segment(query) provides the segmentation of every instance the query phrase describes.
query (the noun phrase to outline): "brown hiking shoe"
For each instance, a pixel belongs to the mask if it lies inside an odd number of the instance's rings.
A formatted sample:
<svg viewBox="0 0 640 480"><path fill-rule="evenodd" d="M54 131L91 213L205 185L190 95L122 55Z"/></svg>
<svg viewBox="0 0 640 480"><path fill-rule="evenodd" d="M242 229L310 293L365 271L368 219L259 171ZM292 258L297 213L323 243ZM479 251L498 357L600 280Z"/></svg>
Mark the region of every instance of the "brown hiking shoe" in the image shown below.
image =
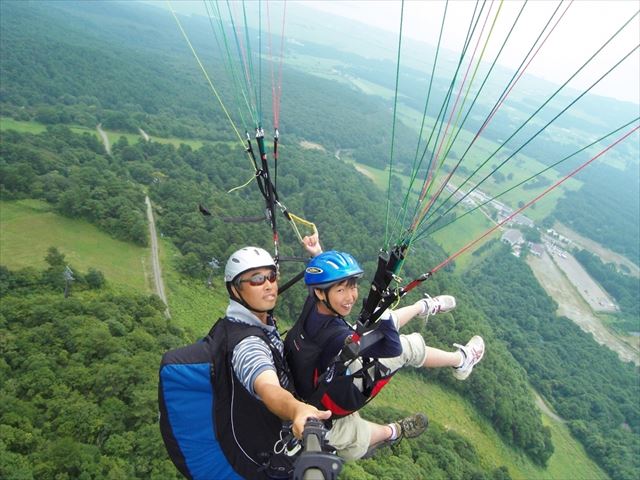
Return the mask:
<svg viewBox="0 0 640 480"><path fill-rule="evenodd" d="M428 417L422 413L417 413L393 423L398 433L397 439L382 441L370 447L362 458L362 459L372 458L379 449L390 446L398 442L403 438L416 438L426 431L428 424Z"/></svg>
<svg viewBox="0 0 640 480"><path fill-rule="evenodd" d="M404 437L407 438L415 438L425 432L428 426L428 418L423 413L418 413L402 419L396 422L395 423L398 433L398 440Z"/></svg>

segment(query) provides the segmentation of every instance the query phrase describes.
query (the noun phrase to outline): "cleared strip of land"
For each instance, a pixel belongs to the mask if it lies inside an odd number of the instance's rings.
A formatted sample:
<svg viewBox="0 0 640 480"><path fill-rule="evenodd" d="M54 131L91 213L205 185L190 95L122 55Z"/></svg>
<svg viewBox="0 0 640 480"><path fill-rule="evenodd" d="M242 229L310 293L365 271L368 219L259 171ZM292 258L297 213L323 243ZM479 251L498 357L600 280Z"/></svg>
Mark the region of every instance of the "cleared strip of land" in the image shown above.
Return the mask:
<svg viewBox="0 0 640 480"><path fill-rule="evenodd" d="M613 313L617 312L618 308L614 301L604 289L598 284L593 279L577 260L574 256L567 252L550 249L547 244L547 252L551 257L558 268L562 270L577 291L588 304L594 312Z"/></svg>
<svg viewBox="0 0 640 480"><path fill-rule="evenodd" d="M596 341L616 352L623 361L631 361L640 366L640 352L611 333L595 314L563 272L545 251L541 257L528 256L527 261L538 281L545 290L558 304L557 315L565 316L575 322L585 332L592 333Z"/></svg>
<svg viewBox="0 0 640 480"><path fill-rule="evenodd" d="M119 285L141 292L148 292L144 271L144 262L148 255L147 248L112 238L84 220L66 218L54 212L50 204L37 200L0 201L0 263L11 269L30 267L41 269L48 267L44 259L50 246L55 246L66 256L68 263L84 273L91 267L101 270L110 284Z"/></svg>
<svg viewBox="0 0 640 480"><path fill-rule="evenodd" d="M601 246L601 245L594 241L580 235L565 225L558 222L554 223L554 229L559 233L572 240L574 244L597 255L606 263L614 263L618 265L623 265L627 267L632 275L636 277L640 277L640 267L625 257Z"/></svg>

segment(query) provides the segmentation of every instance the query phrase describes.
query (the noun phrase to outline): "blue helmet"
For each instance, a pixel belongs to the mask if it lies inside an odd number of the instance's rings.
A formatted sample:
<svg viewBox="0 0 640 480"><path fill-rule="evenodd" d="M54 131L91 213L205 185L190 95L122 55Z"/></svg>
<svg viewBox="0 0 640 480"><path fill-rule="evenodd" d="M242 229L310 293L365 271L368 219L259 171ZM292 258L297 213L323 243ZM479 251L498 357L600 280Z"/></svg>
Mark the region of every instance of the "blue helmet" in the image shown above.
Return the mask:
<svg viewBox="0 0 640 480"><path fill-rule="evenodd" d="M325 288L350 278L358 278L363 275L363 271L355 259L350 254L336 251L329 251L312 258L305 270L304 279L306 285L311 287L320 288Z"/></svg>

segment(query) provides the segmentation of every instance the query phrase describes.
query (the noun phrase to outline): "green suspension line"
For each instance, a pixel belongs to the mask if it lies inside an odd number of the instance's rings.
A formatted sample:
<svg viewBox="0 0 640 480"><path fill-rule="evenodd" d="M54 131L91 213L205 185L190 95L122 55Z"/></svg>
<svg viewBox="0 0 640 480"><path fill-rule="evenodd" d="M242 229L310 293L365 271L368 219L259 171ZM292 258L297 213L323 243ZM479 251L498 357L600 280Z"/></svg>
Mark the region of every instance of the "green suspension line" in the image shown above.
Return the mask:
<svg viewBox="0 0 640 480"><path fill-rule="evenodd" d="M215 4L217 16L220 26L222 41L216 31L216 29L212 19L212 13L208 4L209 2L205 2L205 7L207 11L209 22L211 28L219 50L227 55L224 58L225 70L227 71L227 75L232 79L233 91L236 98L236 105L244 131L247 129L247 124L243 113L241 97L244 98L244 102L249 110L248 102L241 88L232 60L224 27L222 23L220 12L217 2Z"/></svg>
<svg viewBox="0 0 640 480"><path fill-rule="evenodd" d="M513 138L555 97L558 93L590 63L592 59L600 53L638 14L637 12L585 62L572 76L549 97L521 126L515 131L486 159L465 179L461 185L456 188L442 204L443 206L461 188L487 163ZM638 46L620 61L565 108L540 130L536 134L536 136L583 96L638 48ZM535 136L530 139L503 162L498 168L503 165L526 145L535 138ZM476 187L489 177L485 177ZM438 207L428 219L441 207ZM498 170L494 169L492 173Z"/></svg>
<svg viewBox="0 0 640 480"><path fill-rule="evenodd" d="M465 116L459 126L454 136L450 137L450 139L433 176L434 180L449 154L459 134L467 120L487 82L498 60L517 24L523 12L527 2L525 1L518 14L507 35L482 82ZM463 103L458 112L458 115L454 125L458 122L465 104L467 96L469 92L475 76L475 71L467 91ZM432 205L442 192L442 189L436 193L436 197L432 201ZM450 175L450 177L460 164L460 160ZM499 11L498 11L492 27L492 31L495 24ZM484 51L483 52L476 66L476 72ZM427 190L427 196L430 191L432 183ZM490 32L486 42L488 42L491 32ZM440 188L444 188L443 184ZM486 48L487 43L484 44Z"/></svg>
<svg viewBox="0 0 640 480"><path fill-rule="evenodd" d="M476 13L479 3L477 0L464 43L460 58L452 79L449 85L447 93L442 103L438 114L430 135L428 139L416 170L416 174L422 164L436 128L448 106L456 79L472 37L485 4L483 4L476 19ZM394 228L403 212L406 212L406 205L410 191L410 187L405 196L405 205L398 215L394 224ZM396 244L403 244L408 240L401 234ZM431 161L427 169L427 175L431 165Z"/></svg>
<svg viewBox="0 0 640 480"><path fill-rule="evenodd" d="M250 38L246 12L245 1L243 0L242 3L242 7L244 23L244 30L246 42L247 62L249 66L249 71L250 79L252 80L254 99L256 102L256 119L255 117L256 124L255 126L256 128L261 125L261 114L259 105L257 103L258 99L258 95L256 83L254 80L256 78L253 65L253 51L252 53Z"/></svg>
<svg viewBox="0 0 640 480"><path fill-rule="evenodd" d="M402 216L401 225L405 224L409 195L411 191L417 175L420 165L416 168L424 127L426 119L435 70L437 64L442 37L448 6L448 0L447 0L445 6L444 12L440 28L435 56L430 78L419 134L414 158L411 169L411 176L408 189L404 196L400 211L391 229L393 231L401 215Z"/></svg>
<svg viewBox="0 0 640 480"><path fill-rule="evenodd" d="M488 123L490 119L495 113L501 102L506 97L506 93L512 84L515 84L514 80L520 71L540 39L555 16L561 5L561 1L550 17L543 29L518 67L493 106L489 114L476 134L474 138L467 147L465 151L456 164L449 176L450 178L461 164L477 139L480 133ZM462 127L465 123L480 94L483 89L488 77L505 45L506 45L506 39L491 68L472 103L472 106L464 118L460 128L453 140L452 145L454 144ZM526 1L516 19L508 36L510 35L524 9ZM446 151L445 157L449 155L449 150ZM436 209L437 211L440 207L440 204Z"/></svg>
<svg viewBox="0 0 640 480"><path fill-rule="evenodd" d="M251 93L249 73L245 64L243 69L242 54L242 49L240 45L233 15L231 11L229 0L227 0L226 3L234 37L237 52L239 60L239 67L241 75L245 85L245 89L248 106L249 111L255 124L257 121L257 116L256 109L253 103L253 98L251 97Z"/></svg>
<svg viewBox="0 0 640 480"><path fill-rule="evenodd" d="M392 130L391 137L389 172L387 191L386 217L385 226L385 236L384 247L386 251L389 246L389 238L388 234L389 224L390 200L391 188L391 175L393 163L396 119L398 90L399 76L400 60L402 40L403 17L404 9L404 0L402 0L401 6L400 21L399 36L397 54L396 77L393 110Z"/></svg>
<svg viewBox="0 0 640 480"><path fill-rule="evenodd" d="M439 163L438 160L443 143L444 144L450 125L452 125L450 121L456 109L460 94L463 88L463 83L458 93L458 96L452 110L444 133L439 143L439 147L432 152L432 161L430 161L430 166L435 161L434 169L428 177L432 180L427 179L428 185L421 198L428 198L429 195L435 183L435 180L446 158L446 154L441 156ZM454 131L465 105L479 67L485 52L503 3L501 2L488 35L486 39L482 50L476 62L476 65L466 89L462 104L457 110L457 116L453 124ZM417 225L420 223L420 217L425 215L435 198L428 202L426 207L417 216L413 223ZM490 15L490 10L489 10L483 26L480 32L477 44L479 44L483 32ZM467 74L471 67L475 53L475 48L467 70ZM463 82L466 81L466 73ZM453 138L450 135L449 139Z"/></svg>
<svg viewBox="0 0 640 480"><path fill-rule="evenodd" d="M640 116L601 137L593 142L558 161L507 189L486 201L447 223L435 229L431 230L432 227L445 216L441 216L424 228L424 235L428 234L430 235L439 231L486 205L534 179L584 151L611 136L630 125L640 120ZM458 205L457 201L454 207Z"/></svg>
<svg viewBox="0 0 640 480"><path fill-rule="evenodd" d="M528 140L496 167L459 200L458 203L463 200L472 192L485 182L490 177L503 166L533 140L552 123L577 102L604 78L640 48L640 46L636 46L619 61L574 100L556 115L546 124L540 129ZM447 214L453 208L448 208L441 216L441 217ZM482 165L484 165L494 155L492 154ZM449 196L442 205L443 205L452 197ZM420 234L424 234L424 229ZM461 187L458 187L458 192Z"/></svg>

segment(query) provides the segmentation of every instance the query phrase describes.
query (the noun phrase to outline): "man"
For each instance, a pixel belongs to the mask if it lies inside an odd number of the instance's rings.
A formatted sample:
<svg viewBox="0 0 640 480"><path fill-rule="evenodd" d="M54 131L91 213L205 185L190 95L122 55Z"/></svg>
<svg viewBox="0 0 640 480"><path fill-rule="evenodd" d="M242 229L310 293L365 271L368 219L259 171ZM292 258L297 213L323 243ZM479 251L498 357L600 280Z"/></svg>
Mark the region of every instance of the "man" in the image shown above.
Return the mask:
<svg viewBox="0 0 640 480"><path fill-rule="evenodd" d="M271 314L277 299L277 270L274 261L265 250L255 247L247 247L232 254L225 268L225 280L230 299L225 316L217 321L201 341L165 352L161 362L159 387L160 429L169 455L177 469L188 478L208 480L220 478L236 479L240 478L259 479L289 478L295 457L286 454L294 445L288 444L290 431L283 421L291 421L294 435L300 438L308 418L327 420L332 412L322 411L295 398L288 368L283 358L283 346Z"/></svg>
<svg viewBox="0 0 640 480"><path fill-rule="evenodd" d="M277 269L274 260L268 252L258 247L245 247L231 255L226 265L224 278L230 299L224 320L237 324L256 327L263 332L263 336L248 336L240 341L232 350L231 361L234 374L249 393L263 402L269 411L281 419L292 421L293 434L300 439L307 418L328 419L332 414L328 411L321 411L296 399L292 393L292 387L287 368L282 359L283 353L283 344L276 327L275 320L271 314L276 304L278 292Z"/></svg>

